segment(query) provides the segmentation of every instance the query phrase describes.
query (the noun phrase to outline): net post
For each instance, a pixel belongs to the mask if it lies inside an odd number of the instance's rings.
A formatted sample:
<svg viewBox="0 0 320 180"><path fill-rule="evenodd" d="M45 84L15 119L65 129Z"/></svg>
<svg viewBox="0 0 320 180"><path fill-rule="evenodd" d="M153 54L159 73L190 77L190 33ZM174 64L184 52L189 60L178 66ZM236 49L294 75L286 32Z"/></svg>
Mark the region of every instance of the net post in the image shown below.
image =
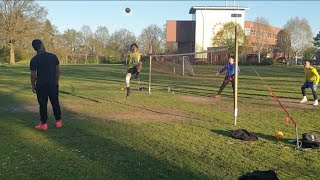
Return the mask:
<svg viewBox="0 0 320 180"><path fill-rule="evenodd" d="M299 149L300 147L299 142L298 129L297 125L295 124L296 140L296 149Z"/></svg>
<svg viewBox="0 0 320 180"><path fill-rule="evenodd" d="M173 74L176 74L175 63L176 60L174 58L173 62L174 66L173 64Z"/></svg>
<svg viewBox="0 0 320 180"><path fill-rule="evenodd" d="M152 56L153 58L152 53L152 46L150 46L149 53L150 54L149 57L149 82L148 93L151 94L151 77L152 69L151 71L152 65Z"/></svg>
<svg viewBox="0 0 320 180"><path fill-rule="evenodd" d="M237 28L237 24L235 24L235 70L234 68L235 74L235 79L234 96L234 125L238 124L237 123L238 106L238 41L237 30L238 32Z"/></svg>
<svg viewBox="0 0 320 180"><path fill-rule="evenodd" d="M182 65L183 77L185 73L185 68L184 55L182 58Z"/></svg>

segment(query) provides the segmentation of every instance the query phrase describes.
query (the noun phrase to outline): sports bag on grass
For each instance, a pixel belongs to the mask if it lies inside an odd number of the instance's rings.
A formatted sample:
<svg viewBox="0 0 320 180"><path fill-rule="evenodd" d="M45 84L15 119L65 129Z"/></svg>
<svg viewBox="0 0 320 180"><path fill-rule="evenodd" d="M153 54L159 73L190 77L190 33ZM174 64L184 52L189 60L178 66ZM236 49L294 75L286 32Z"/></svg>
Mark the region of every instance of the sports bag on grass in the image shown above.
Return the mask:
<svg viewBox="0 0 320 180"><path fill-rule="evenodd" d="M302 144L302 147L305 148L318 148L320 147L320 143L317 139L317 135L314 133L303 133L302 135L302 139L300 140Z"/></svg>
<svg viewBox="0 0 320 180"><path fill-rule="evenodd" d="M247 131L248 130L242 129L239 129L231 131L231 135L233 138L242 140L247 141L257 141L258 139L257 135L255 133Z"/></svg>
<svg viewBox="0 0 320 180"><path fill-rule="evenodd" d="M246 174L239 177L238 180L279 180L276 173L273 171L271 170L267 170L269 171L256 171L249 173Z"/></svg>

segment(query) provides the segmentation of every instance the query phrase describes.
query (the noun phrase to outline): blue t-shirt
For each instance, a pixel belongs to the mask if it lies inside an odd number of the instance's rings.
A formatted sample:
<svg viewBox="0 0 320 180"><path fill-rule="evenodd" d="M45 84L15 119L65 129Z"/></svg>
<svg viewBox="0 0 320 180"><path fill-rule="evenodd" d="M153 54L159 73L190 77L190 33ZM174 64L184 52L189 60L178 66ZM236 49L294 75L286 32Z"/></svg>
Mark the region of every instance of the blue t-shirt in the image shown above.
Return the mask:
<svg viewBox="0 0 320 180"><path fill-rule="evenodd" d="M233 64L227 63L220 71L219 73L221 73L225 71L225 70L227 71L226 74L227 77L231 77L234 76L235 70L234 72L235 64L234 62ZM240 67L238 67L238 73L240 73Z"/></svg>

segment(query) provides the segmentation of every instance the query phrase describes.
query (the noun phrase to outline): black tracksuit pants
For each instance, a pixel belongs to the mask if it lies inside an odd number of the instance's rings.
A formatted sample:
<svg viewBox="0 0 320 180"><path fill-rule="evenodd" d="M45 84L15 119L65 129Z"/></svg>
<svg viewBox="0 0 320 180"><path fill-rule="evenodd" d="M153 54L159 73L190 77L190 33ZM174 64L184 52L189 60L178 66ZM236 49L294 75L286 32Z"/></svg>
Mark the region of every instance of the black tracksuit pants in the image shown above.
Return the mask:
<svg viewBox="0 0 320 180"><path fill-rule="evenodd" d="M234 93L235 80L234 76L230 77L228 77L226 76L221 86L219 91L218 92L218 93L220 96L222 92L227 85L231 82L232 83L233 93Z"/></svg>
<svg viewBox="0 0 320 180"><path fill-rule="evenodd" d="M314 90L313 83L309 83L311 82L307 83L306 83L302 85L301 89L303 96L306 96L306 89L309 88L311 89L314 99L314 100L318 100L317 92L315 88Z"/></svg>
<svg viewBox="0 0 320 180"><path fill-rule="evenodd" d="M48 98L49 98L53 109L54 115L56 120L61 120L61 111L59 103L59 97L58 99L59 93L59 86L57 85L51 85L47 84L43 85L38 85L37 83L36 88L37 98L40 108L40 121L44 124L46 123L48 118L47 113L47 108Z"/></svg>

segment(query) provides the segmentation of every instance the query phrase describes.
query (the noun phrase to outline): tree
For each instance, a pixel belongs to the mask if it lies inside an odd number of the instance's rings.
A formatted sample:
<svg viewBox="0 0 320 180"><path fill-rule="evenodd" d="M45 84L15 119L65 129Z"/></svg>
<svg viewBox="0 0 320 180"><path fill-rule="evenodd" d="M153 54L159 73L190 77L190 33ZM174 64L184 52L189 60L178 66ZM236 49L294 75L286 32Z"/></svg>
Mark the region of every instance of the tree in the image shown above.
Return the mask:
<svg viewBox="0 0 320 180"><path fill-rule="evenodd" d="M83 48L83 49L85 53L85 64L87 64L88 59L89 47L91 46L93 38L93 34L90 27L86 25L83 25L80 31L80 43Z"/></svg>
<svg viewBox="0 0 320 180"><path fill-rule="evenodd" d="M258 63L260 63L261 55L262 52L267 52L269 47L267 46L266 46L265 42L268 37L268 32L270 32L270 28L269 23L267 19L263 17L258 17L255 19L255 23L253 28L256 30L255 36L256 40L256 41L254 45L254 48L255 46L258 53Z"/></svg>
<svg viewBox="0 0 320 180"><path fill-rule="evenodd" d="M163 34L164 34L162 29L156 25L152 24L154 25L150 25L144 29L143 29L141 34L138 39L139 42L141 47L141 50L145 52L148 52L150 47L152 46L152 50L158 53L160 53L164 51L163 45L165 40Z"/></svg>
<svg viewBox="0 0 320 180"><path fill-rule="evenodd" d="M312 46L310 47L309 47L304 50L302 56L303 54L303 59L306 60L310 61L313 60L313 59L316 54L316 48Z"/></svg>
<svg viewBox="0 0 320 180"><path fill-rule="evenodd" d="M96 57L96 62L99 63L99 57L102 53L103 51L107 46L107 45L109 38L109 32L107 28L108 27L103 26L99 26L96 30L94 34L93 46L95 51Z"/></svg>
<svg viewBox="0 0 320 180"><path fill-rule="evenodd" d="M312 31L308 21L304 18L303 18L295 17L297 18L292 18L288 21L284 27L284 29L288 30L290 33L292 49L295 55L295 64L297 64L297 60L299 55L303 55L301 54L308 48L312 46L313 38Z"/></svg>
<svg viewBox="0 0 320 180"><path fill-rule="evenodd" d="M126 55L130 49L130 45L135 42L136 42L136 38L134 34L128 30L124 28L114 32L111 36L109 41L108 48L109 48L115 51L121 59L122 61L126 56Z"/></svg>
<svg viewBox="0 0 320 180"><path fill-rule="evenodd" d="M233 22L227 22L229 23L225 23L222 27L216 34L213 38L212 42L212 46L215 47L228 47L230 52L230 53L235 54L235 26L237 25L238 34L237 34L239 45L239 53L241 53L243 49L246 42L245 35L243 28L239 25L241 24L236 24Z"/></svg>
<svg viewBox="0 0 320 180"><path fill-rule="evenodd" d="M316 50L320 50L320 30L316 37L312 38L314 39L314 46L318 49Z"/></svg>
<svg viewBox="0 0 320 180"><path fill-rule="evenodd" d="M49 20L46 20L44 24L43 23L43 28L41 34L41 39L43 42L46 48L46 50L51 51L55 51L56 42L56 37L58 33L57 27L53 25L52 24Z"/></svg>
<svg viewBox="0 0 320 180"><path fill-rule="evenodd" d="M103 26L98 26L98 27L95 32L94 35L95 39L99 40L98 41L102 46L104 49L107 45L107 44L109 37L109 32L107 27Z"/></svg>
<svg viewBox="0 0 320 180"><path fill-rule="evenodd" d="M277 35L277 45L280 49L283 52L287 55L287 59L291 58L290 57L290 54L292 50L291 45L291 38L290 31L286 29L282 29L284 30L280 30Z"/></svg>
<svg viewBox="0 0 320 180"><path fill-rule="evenodd" d="M62 37L63 37L64 42L66 46L67 48L68 46L68 54L71 55L74 64L75 62L75 56L76 50L80 47L81 41L80 42L81 35L82 34L74 29L69 29L65 31Z"/></svg>
<svg viewBox="0 0 320 180"><path fill-rule="evenodd" d="M70 51L67 42L65 40L65 34L63 34L57 33L57 34L54 39L55 43L54 48L55 46L55 50L57 55L61 61L63 63L67 64L68 62L68 57L70 53Z"/></svg>
<svg viewBox="0 0 320 180"><path fill-rule="evenodd" d="M320 30L316 37L314 37L314 45L316 49L316 60L317 64L320 64Z"/></svg>
<svg viewBox="0 0 320 180"><path fill-rule="evenodd" d="M10 64L15 64L15 49L16 45L22 42L26 37L35 36L39 32L40 24L44 22L46 18L47 13L45 9L41 7L35 2L30 0L26 1L10 0L2 0L0 3L0 22L1 28L0 26L1 31L0 40L5 41L5 45L10 49Z"/></svg>

